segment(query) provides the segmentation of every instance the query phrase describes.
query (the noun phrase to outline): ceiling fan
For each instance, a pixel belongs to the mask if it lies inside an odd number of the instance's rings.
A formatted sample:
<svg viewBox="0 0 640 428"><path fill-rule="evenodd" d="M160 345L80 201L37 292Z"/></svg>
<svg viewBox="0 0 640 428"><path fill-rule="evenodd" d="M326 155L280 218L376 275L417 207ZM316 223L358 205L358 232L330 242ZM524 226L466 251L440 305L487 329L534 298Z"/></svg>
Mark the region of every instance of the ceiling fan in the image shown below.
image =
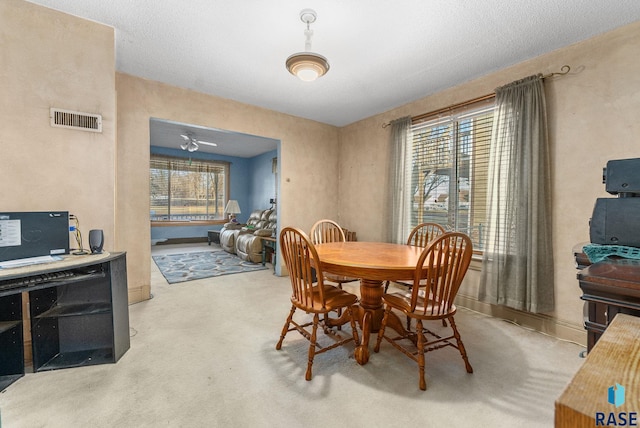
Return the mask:
<svg viewBox="0 0 640 428"><path fill-rule="evenodd" d="M185 141L180 147L184 150L191 152L198 150L200 144L208 145L216 147L218 144L199 140L196 140L192 133L187 133L186 135L182 134L180 135Z"/></svg>

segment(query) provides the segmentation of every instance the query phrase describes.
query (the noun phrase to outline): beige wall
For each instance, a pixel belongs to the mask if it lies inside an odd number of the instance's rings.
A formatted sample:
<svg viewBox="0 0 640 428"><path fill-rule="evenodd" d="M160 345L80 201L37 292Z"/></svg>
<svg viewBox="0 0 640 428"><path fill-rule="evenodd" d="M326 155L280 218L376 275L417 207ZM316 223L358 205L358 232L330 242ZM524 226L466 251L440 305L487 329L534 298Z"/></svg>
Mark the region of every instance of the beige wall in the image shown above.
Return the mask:
<svg viewBox="0 0 640 428"><path fill-rule="evenodd" d="M89 229L98 228L105 231L105 250L127 250L129 301L134 302L150 297L150 242L148 165L149 153L149 118L154 117L281 139L279 208L280 224L293 225L308 230L318 217L337 217L338 159L338 129L331 126L122 74L115 74L114 33L112 28L19 0L0 1L0 115L3 119L0 128L1 160L0 196L3 211L67 210L79 217L86 241ZM103 130L101 134L49 127L49 110L51 106L103 115Z"/></svg>
<svg viewBox="0 0 640 428"><path fill-rule="evenodd" d="M96 227L105 230L106 250L127 250L131 302L150 297L150 243L148 193L149 117L154 117L264 136L281 140L279 225L295 225L307 230L320 217L335 217L346 227L357 232L359 240L386 240L387 175L388 130L380 125L403 115L415 115L492 92L494 88L533 73L558 71L563 64L572 65L571 75L546 80L550 122L554 186L554 249L556 256L557 312L543 317L528 317L475 302L478 271L469 273L461 299L470 307L535 325L539 329L583 341L582 307L571 250L576 243L588 241L588 221L596 197L608 197L601 182L601 169L609 159L638 157L636 137L639 133L640 99L640 22L514 66L339 129L319 123L114 72L114 29L18 0L0 1L0 103L2 158L0 190L4 210L69 210L80 218L83 232ZM48 118L50 106L103 114L103 134L50 128Z"/></svg>
<svg viewBox="0 0 640 428"><path fill-rule="evenodd" d="M10 0L0 2L0 159L0 198L2 211L30 211L65 210L78 216L84 237L84 246L88 248L88 230L103 229L106 249L113 251L115 230L114 204L115 160L115 75L114 32L112 28L73 17L22 1ZM96 133L50 127L49 108L54 107L102 115L103 133Z"/></svg>
<svg viewBox="0 0 640 428"><path fill-rule="evenodd" d="M340 223L353 225L361 240L387 240L384 214L388 184L386 173L389 128L382 128L382 124L403 116L420 114L490 93L497 87L529 75L559 71L563 64L571 65L570 75L545 80L550 128L552 163L554 218L554 241L557 311L544 317L533 317L480 304L475 300L479 272L470 272L462 291L464 303L473 308L533 325L537 328L575 340L586 341L582 324L582 304L572 252L573 245L589 241L588 224L596 197L609 197L602 183L602 167L611 159L639 157L640 112L640 22L630 25L578 44L567 47L422 99L385 113L347 126L340 130Z"/></svg>
<svg viewBox="0 0 640 428"><path fill-rule="evenodd" d="M118 73L116 83L118 98L118 245L128 250L129 289L131 302L148 298L150 274L149 187L148 167L149 159L149 119L152 117L262 136L280 140L279 168L281 167L278 211L280 225L292 225L308 231L316 219L324 216L336 218L338 214L337 190L338 186L338 128L240 103Z"/></svg>

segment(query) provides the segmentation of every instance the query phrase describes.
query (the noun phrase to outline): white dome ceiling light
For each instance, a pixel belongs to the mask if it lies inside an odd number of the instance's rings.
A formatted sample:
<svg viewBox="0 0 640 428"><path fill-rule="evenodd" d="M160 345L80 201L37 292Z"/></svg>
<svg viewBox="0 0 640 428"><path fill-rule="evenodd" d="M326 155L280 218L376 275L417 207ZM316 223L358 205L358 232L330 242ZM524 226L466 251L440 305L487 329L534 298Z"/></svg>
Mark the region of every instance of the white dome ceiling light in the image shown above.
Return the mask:
<svg viewBox="0 0 640 428"><path fill-rule="evenodd" d="M324 56L311 52L311 39L313 32L310 28L310 24L316 21L317 15L315 11L311 9L303 9L300 13L300 20L307 25L305 32L306 39L304 52L296 53L288 57L286 61L286 67L289 72L304 81L313 81L327 73L330 67L327 60Z"/></svg>

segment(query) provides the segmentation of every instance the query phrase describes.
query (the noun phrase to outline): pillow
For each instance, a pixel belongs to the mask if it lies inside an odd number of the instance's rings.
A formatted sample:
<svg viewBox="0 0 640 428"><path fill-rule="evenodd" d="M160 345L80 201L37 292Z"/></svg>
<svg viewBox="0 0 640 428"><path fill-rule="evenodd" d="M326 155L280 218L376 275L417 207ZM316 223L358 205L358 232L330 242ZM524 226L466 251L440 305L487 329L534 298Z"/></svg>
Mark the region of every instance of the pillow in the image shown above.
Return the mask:
<svg viewBox="0 0 640 428"><path fill-rule="evenodd" d="M242 226L238 223L233 222L229 222L224 224L224 228L232 230L241 229Z"/></svg>

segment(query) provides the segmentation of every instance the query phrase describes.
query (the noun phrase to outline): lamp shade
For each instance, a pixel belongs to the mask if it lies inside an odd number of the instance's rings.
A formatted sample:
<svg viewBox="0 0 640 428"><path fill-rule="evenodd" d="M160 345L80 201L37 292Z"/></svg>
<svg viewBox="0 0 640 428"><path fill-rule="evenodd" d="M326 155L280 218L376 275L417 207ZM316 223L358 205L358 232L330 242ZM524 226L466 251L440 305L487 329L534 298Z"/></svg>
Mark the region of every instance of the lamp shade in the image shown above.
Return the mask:
<svg viewBox="0 0 640 428"><path fill-rule="evenodd" d="M237 214L241 213L241 211L237 200L229 200L227 204L225 209L225 213L230 214Z"/></svg>
<svg viewBox="0 0 640 428"><path fill-rule="evenodd" d="M286 61L286 67L289 72L303 81L309 82L313 81L327 73L329 69L329 62L324 56L311 52L311 39L313 32L310 28L310 24L315 22L317 16L315 11L311 9L303 9L300 13L300 18L307 26L305 33L306 40L305 45L305 52L296 53L288 57Z"/></svg>
<svg viewBox="0 0 640 428"><path fill-rule="evenodd" d="M286 67L289 72L303 81L313 81L327 73L329 69L329 64L327 60L324 56L310 52L302 52L291 55L286 61Z"/></svg>

